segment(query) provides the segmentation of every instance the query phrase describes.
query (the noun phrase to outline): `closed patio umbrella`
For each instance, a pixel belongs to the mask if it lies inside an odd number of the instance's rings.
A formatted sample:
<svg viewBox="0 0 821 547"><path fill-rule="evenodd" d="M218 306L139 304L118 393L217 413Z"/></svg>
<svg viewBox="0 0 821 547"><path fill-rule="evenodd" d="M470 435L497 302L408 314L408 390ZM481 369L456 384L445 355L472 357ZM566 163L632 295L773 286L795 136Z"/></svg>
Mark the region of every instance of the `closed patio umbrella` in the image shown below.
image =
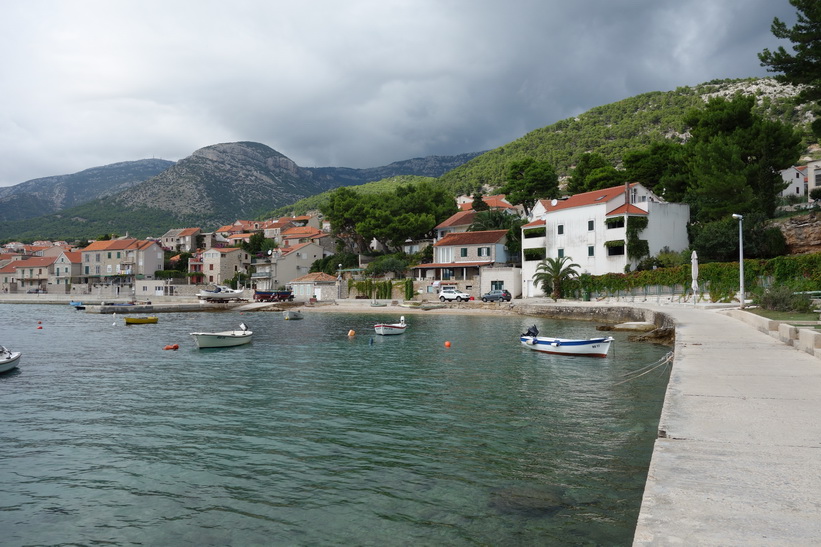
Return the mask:
<svg viewBox="0 0 821 547"><path fill-rule="evenodd" d="M695 307L697 295L699 287L698 282L698 259L697 254L695 250L693 250L691 256L691 275L692 281L691 285L693 292L693 302Z"/></svg>

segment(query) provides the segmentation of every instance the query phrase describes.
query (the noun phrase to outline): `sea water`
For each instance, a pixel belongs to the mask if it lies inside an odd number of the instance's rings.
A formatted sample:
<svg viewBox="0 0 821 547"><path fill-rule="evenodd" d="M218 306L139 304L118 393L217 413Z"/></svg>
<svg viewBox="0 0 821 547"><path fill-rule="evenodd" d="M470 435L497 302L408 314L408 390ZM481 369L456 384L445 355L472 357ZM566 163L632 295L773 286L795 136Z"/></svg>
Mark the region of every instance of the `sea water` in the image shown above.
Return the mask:
<svg viewBox="0 0 821 547"><path fill-rule="evenodd" d="M625 382L632 372L660 359L670 348L630 341L619 331L607 359L552 356L522 348L517 336L533 323L546 335L569 338L596 336L595 324L518 316L406 315L408 330L400 336L375 336L373 323L398 321L403 309L390 307L373 314L305 313L302 321L284 321L280 313L201 312L160 314L158 324L124 326L122 316L85 313L66 306L0 305L0 343L24 354L18 371L0 375L0 545L627 545L631 544L667 381L664 369ZM243 321L255 332L251 345L199 351L189 332L234 329Z"/></svg>

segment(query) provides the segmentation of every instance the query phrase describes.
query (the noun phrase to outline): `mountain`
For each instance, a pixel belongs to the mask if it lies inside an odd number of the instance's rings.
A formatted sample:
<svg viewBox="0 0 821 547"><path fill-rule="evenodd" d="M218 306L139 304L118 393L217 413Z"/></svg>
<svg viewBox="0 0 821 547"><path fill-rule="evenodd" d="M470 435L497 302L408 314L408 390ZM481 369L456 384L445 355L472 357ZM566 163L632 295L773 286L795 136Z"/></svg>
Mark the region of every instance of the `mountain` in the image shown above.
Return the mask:
<svg viewBox="0 0 821 547"><path fill-rule="evenodd" d="M0 221L0 239L58 239L92 238L111 233L128 234L138 237L159 236L172 227L197 226L210 230L239 219L252 219L302 199L342 185L361 184L401 173L423 173L437 176L477 155L472 154L418 158L371 169L327 168L302 168L285 156L263 144L251 142L238 142L212 145L198 150L155 176L116 192L101 191L101 197L45 216L14 221ZM19 193L17 200L34 195Z"/></svg>
<svg viewBox="0 0 821 547"><path fill-rule="evenodd" d="M172 166L174 162L158 159L145 159L136 161L123 162L92 168L73 174L47 177L35 179L11 187L0 187L0 221L10 221L36 217L52 213L84 203L97 198L116 193L156 175Z"/></svg>

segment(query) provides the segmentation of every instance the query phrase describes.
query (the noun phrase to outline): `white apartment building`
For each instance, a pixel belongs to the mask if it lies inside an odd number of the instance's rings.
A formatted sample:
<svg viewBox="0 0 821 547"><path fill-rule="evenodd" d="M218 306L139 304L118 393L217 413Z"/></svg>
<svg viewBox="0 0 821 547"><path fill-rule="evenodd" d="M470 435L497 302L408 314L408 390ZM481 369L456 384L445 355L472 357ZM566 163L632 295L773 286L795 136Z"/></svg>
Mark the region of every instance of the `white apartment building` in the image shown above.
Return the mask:
<svg viewBox="0 0 821 547"><path fill-rule="evenodd" d="M522 296L527 297L543 295L543 287L533 287L533 277L542 258L568 257L579 266L578 272L596 275L625 272L627 266L634 268L639 260L630 258L627 224L630 217L640 217L647 226L637 232L637 244L646 245L651 257L666 247L675 252L685 250L689 245L686 227L690 216L689 205L666 202L639 183L634 183L575 195L559 200L541 200L534 206L529 223L522 227Z"/></svg>

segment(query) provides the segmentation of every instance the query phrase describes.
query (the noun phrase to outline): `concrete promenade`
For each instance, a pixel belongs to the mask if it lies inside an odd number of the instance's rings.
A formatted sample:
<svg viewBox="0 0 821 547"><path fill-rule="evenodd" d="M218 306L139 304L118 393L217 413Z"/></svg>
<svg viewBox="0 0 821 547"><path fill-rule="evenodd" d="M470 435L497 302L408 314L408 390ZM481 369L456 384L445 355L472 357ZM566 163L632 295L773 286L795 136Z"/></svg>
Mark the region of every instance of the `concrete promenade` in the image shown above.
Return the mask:
<svg viewBox="0 0 821 547"><path fill-rule="evenodd" d="M672 317L676 325L675 356L634 539L634 545L720 546L783 545L798 546L821 545L821 360L720 311L682 305L642 306Z"/></svg>

